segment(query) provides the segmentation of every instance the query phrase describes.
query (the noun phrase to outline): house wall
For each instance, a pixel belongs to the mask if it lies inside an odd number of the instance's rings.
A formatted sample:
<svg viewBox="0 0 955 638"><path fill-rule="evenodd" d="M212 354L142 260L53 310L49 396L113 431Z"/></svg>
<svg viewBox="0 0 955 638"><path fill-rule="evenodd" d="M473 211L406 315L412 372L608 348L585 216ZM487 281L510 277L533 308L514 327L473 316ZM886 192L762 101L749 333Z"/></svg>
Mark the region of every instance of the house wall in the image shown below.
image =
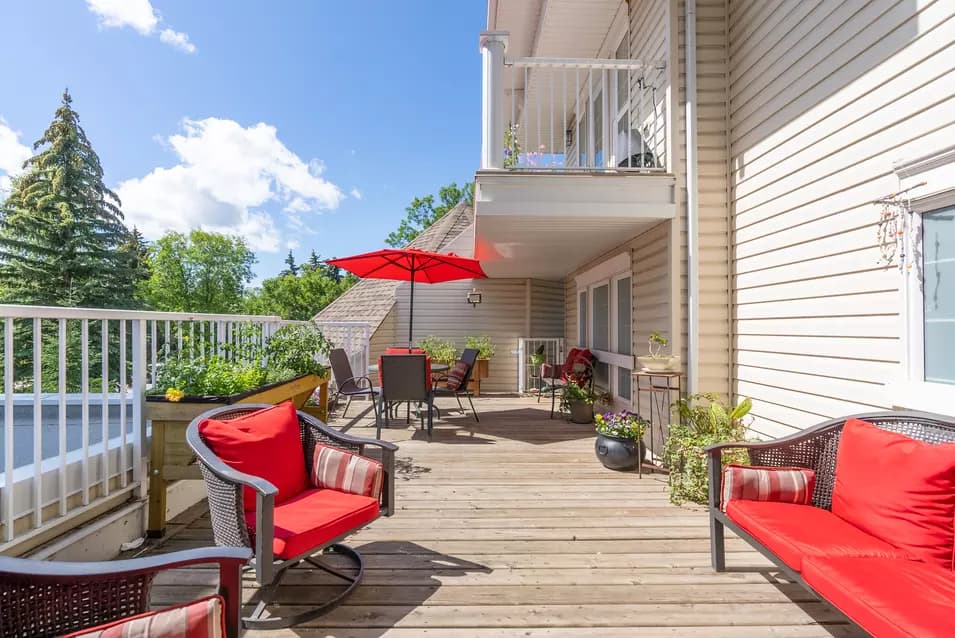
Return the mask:
<svg viewBox="0 0 955 638"><path fill-rule="evenodd" d="M754 398L754 430L765 437L783 435L834 416L890 407L884 385L901 374L901 278L895 267L881 267L876 241L877 207L869 202L899 190L891 163L952 145L955 129L955 3L920 0L837 2L790 2L783 0L729 0L730 104L733 256L736 326L736 361L733 378L736 392Z"/></svg>
<svg viewBox="0 0 955 638"><path fill-rule="evenodd" d="M489 363L489 376L482 384L482 392L516 392L518 387L518 369L517 360L518 338L524 336L550 336L526 334L531 327L530 317L561 312L552 299L559 298L551 294L546 283L523 279L486 279L451 282L434 285L416 285L414 307L414 336L417 340L429 335L452 339L462 348L467 336L488 335L495 347L495 355ZM401 284L397 293L395 332L402 343L408 332L409 302L409 284ZM482 303L473 307L466 302L466 294L476 287L483 295ZM536 298L540 300L540 309L537 313L530 310L530 301ZM563 336L555 331L552 336Z"/></svg>
<svg viewBox="0 0 955 638"><path fill-rule="evenodd" d="M725 0L696 0L697 39L697 94L698 250L697 254L699 291L698 310L698 385L696 391L717 393L728 397L731 389L731 322L730 235L728 197L727 77L728 53L726 42ZM681 0L670 3L671 23L678 45L677 66L679 92L674 114L674 123L679 147L674 167L679 191L678 202L679 219L675 225L680 257L678 266L680 274L679 299L680 348L684 362L687 361L687 244L686 144L685 5Z"/></svg>
<svg viewBox="0 0 955 638"><path fill-rule="evenodd" d="M388 313L378 328L372 335L369 342L369 357L371 362L377 361L375 360L384 353L385 349L398 343L395 332L396 316L396 312L393 307Z"/></svg>
<svg viewBox="0 0 955 638"><path fill-rule="evenodd" d="M529 299L529 328L523 336L538 337L564 337L564 287L563 282L532 279L528 281Z"/></svg>
<svg viewBox="0 0 955 638"><path fill-rule="evenodd" d="M631 309L633 346L634 355L644 354L649 334L655 330L669 336L673 318L670 300L671 280L669 239L671 222L663 222L612 250L596 258L570 274L564 281L564 330L568 347L578 345L578 292L576 278L581 274L623 253L629 253L632 279L632 305Z"/></svg>

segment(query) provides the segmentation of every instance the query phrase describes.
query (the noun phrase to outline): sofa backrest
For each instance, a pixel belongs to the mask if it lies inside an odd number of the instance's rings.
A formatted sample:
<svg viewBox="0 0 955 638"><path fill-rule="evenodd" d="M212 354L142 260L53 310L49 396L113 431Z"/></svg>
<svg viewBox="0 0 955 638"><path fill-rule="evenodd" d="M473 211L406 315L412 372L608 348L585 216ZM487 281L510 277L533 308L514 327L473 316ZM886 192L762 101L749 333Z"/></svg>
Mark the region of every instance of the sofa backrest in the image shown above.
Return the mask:
<svg viewBox="0 0 955 638"><path fill-rule="evenodd" d="M817 473L812 504L831 511L832 495L835 482L836 460L843 426L849 418L857 418L873 424L882 429L900 433L915 439L931 443L955 442L955 422L946 416L917 412L893 411L861 414L831 420L779 441L782 445L750 450L750 462L754 465L788 466L812 468Z"/></svg>

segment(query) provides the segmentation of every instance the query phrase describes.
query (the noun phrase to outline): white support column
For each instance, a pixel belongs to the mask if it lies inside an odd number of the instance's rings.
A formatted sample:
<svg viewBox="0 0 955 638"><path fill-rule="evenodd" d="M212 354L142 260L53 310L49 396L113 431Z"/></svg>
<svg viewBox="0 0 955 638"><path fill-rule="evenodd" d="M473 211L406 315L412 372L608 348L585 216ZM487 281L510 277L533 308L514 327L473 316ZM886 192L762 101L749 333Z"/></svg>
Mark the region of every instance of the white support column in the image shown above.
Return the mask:
<svg viewBox="0 0 955 638"><path fill-rule="evenodd" d="M504 142L505 134L504 111L504 58L508 40L508 33L503 31L482 31L480 35L480 44L483 60L482 115L482 150L481 169L504 169Z"/></svg>

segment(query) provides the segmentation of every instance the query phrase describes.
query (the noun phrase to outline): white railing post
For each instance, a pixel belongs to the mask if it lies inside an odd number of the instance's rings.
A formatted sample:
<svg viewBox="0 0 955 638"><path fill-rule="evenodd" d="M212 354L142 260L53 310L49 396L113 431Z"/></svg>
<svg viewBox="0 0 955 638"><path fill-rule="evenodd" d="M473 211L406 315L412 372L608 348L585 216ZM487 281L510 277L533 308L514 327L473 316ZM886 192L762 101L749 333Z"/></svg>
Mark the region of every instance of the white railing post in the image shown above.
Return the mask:
<svg viewBox="0 0 955 638"><path fill-rule="evenodd" d="M14 318L6 317L4 323L4 474L3 507L4 539L9 542L13 540L16 514L14 499L14 398Z"/></svg>
<svg viewBox="0 0 955 638"><path fill-rule="evenodd" d="M141 497L145 496L146 483L144 471L146 448L145 396L147 381L147 366L146 319L133 319L132 324L132 377L131 382L133 437L133 482L138 484Z"/></svg>
<svg viewBox="0 0 955 638"><path fill-rule="evenodd" d="M526 338L519 338L518 343L518 391L520 395L526 391L526 363L525 358Z"/></svg>
<svg viewBox="0 0 955 638"><path fill-rule="evenodd" d="M504 138L505 137L503 88L504 82L504 61L509 33L501 31L483 31L480 35L480 46L482 53L483 77L482 108L482 152L481 169L504 169Z"/></svg>

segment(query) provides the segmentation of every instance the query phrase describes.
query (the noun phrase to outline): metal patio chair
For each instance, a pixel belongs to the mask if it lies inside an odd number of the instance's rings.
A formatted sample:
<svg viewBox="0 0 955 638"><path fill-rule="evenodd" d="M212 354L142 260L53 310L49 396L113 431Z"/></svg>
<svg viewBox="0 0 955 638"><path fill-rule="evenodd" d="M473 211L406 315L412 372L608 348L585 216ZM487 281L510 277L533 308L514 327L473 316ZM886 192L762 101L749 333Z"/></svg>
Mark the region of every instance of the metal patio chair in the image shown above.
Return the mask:
<svg viewBox="0 0 955 638"><path fill-rule="evenodd" d="M433 390L434 396L454 396L462 413L466 415L466 411L461 401L462 396L466 397L476 423L480 421L472 400L472 394L468 386L475 368L479 350L475 349L464 349L461 358L455 366L464 363L467 367L459 385L453 389L447 385L452 376L453 368L447 373L436 376ZM437 384L442 382L446 384L444 387Z"/></svg>
<svg viewBox="0 0 955 638"><path fill-rule="evenodd" d="M354 376L346 350L339 347L331 351L329 357L336 385L336 393L334 399L336 407L341 396L346 396L348 400L341 416L345 417L354 397L359 396L367 396L371 398L376 421L378 417L377 399L379 392L374 387L370 378L366 376Z"/></svg>
<svg viewBox="0 0 955 638"><path fill-rule="evenodd" d="M563 364L557 364L545 363L541 365L541 377L544 385L538 393L537 401L540 402L540 398L545 392L551 394L551 401L550 418L553 418L556 406L556 397L558 392L562 393L567 384L572 382L582 387L593 389L594 367L597 362L595 357L589 349L579 348L571 348Z"/></svg>
<svg viewBox="0 0 955 638"><path fill-rule="evenodd" d="M242 619L246 628L269 629L289 627L314 619L335 608L358 587L365 571L363 558L356 550L340 543L345 537L382 515L391 516L394 510L394 478L396 445L389 442L356 437L335 430L307 414L296 412L307 472L311 477L316 446L322 444L365 457L367 448L378 448L384 475L376 514L353 528L341 529L332 537L314 536L323 539L295 556L276 557L273 541L276 537L276 487L265 479L241 472L224 463L206 443L200 432L200 424L207 419L230 421L273 406L252 404L238 404L212 409L195 418L187 428L186 441L194 452L208 490L208 503L216 545L252 548L254 552L251 564L261 589L256 607L250 616ZM311 609L291 616L264 615L272 602L281 581L290 568L301 563L323 570L343 580L348 585L344 591ZM314 508L305 501L319 492L338 492L329 488L307 488L304 492L278 505L294 517L308 516ZM328 565L318 552L337 554L349 560L352 574ZM244 492L250 490L255 496L254 525L243 506ZM343 519L352 515L348 512L337 512ZM309 505L296 511L295 504ZM331 505L343 509L344 505Z"/></svg>
<svg viewBox="0 0 955 638"><path fill-rule="evenodd" d="M418 404L418 416L423 429L425 425L425 417L421 410L421 403L426 404L428 441L431 441L433 429L433 394L426 356L419 354L385 354L380 358L379 371L381 382L381 411L384 417L385 427L389 427L390 423L389 417L390 409L397 403L405 402ZM377 437L381 438L381 419L378 420Z"/></svg>

